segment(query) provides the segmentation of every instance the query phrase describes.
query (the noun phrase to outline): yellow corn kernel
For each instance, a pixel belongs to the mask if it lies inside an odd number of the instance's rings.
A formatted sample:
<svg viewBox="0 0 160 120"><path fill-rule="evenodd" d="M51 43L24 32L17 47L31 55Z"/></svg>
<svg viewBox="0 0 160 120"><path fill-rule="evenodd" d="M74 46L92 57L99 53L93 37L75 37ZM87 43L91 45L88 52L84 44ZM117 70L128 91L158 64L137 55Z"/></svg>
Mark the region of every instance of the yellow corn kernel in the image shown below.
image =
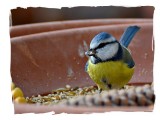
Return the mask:
<svg viewBox="0 0 160 120"><path fill-rule="evenodd" d="M11 89L12 91L15 87L15 85L12 81L11 85Z"/></svg>
<svg viewBox="0 0 160 120"><path fill-rule="evenodd" d="M25 98L23 97L17 97L17 99L16 97L14 101L17 103L26 103L27 102Z"/></svg>
<svg viewBox="0 0 160 120"><path fill-rule="evenodd" d="M22 90L18 87L16 87L16 88L12 90L12 95L13 99L14 99L18 97L23 97L24 96Z"/></svg>

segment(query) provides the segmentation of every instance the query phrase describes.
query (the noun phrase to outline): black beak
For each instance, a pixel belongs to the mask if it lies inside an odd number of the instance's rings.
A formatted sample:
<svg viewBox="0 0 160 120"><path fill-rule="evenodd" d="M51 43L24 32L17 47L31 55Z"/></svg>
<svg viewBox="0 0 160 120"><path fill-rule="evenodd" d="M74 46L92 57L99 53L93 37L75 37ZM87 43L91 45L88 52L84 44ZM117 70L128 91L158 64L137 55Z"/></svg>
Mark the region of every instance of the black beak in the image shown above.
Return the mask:
<svg viewBox="0 0 160 120"><path fill-rule="evenodd" d="M96 51L92 49L88 50L90 51L85 52L85 55L88 56L94 56L96 53Z"/></svg>

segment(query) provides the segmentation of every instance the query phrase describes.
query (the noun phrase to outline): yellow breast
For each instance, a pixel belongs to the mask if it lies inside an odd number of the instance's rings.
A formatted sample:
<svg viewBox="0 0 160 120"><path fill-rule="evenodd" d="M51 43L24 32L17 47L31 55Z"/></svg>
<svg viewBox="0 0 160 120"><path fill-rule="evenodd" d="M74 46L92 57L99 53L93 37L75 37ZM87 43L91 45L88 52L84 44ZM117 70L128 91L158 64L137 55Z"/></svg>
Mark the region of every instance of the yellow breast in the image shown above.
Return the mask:
<svg viewBox="0 0 160 120"><path fill-rule="evenodd" d="M113 61L105 62L94 64L93 65L89 59L88 67L87 71L92 80L102 89L108 89L106 85L102 82L102 79L106 79L108 83L112 85L112 88L120 88L124 86L124 85L128 83L132 76L134 72L134 68L129 68L126 64L121 61Z"/></svg>

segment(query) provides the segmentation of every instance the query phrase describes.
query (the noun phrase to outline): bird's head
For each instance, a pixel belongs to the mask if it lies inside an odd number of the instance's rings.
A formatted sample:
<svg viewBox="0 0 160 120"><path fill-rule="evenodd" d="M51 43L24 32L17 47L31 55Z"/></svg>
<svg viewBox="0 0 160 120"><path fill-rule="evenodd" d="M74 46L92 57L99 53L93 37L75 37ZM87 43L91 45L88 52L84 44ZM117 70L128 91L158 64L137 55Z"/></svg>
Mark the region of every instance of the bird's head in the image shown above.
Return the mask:
<svg viewBox="0 0 160 120"><path fill-rule="evenodd" d="M119 43L113 36L105 32L100 32L102 33L97 34L92 40L90 44L90 48L85 54L90 57L91 62L95 64L96 63L106 61L111 59L116 56L116 55L118 52L120 44Z"/></svg>

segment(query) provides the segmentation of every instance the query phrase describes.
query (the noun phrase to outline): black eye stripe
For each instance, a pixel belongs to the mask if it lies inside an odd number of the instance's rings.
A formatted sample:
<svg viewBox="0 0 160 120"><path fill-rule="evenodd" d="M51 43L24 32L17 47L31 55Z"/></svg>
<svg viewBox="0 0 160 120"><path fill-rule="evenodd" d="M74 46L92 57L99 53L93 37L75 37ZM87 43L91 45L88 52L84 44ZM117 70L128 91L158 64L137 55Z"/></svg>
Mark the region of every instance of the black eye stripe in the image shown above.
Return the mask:
<svg viewBox="0 0 160 120"><path fill-rule="evenodd" d="M108 44L111 44L116 42L118 41L111 41L113 42L102 43L97 46L99 47L96 47L96 49L101 48Z"/></svg>
<svg viewBox="0 0 160 120"><path fill-rule="evenodd" d="M109 43L101 43L101 45L100 43L96 49L101 48L108 44Z"/></svg>

